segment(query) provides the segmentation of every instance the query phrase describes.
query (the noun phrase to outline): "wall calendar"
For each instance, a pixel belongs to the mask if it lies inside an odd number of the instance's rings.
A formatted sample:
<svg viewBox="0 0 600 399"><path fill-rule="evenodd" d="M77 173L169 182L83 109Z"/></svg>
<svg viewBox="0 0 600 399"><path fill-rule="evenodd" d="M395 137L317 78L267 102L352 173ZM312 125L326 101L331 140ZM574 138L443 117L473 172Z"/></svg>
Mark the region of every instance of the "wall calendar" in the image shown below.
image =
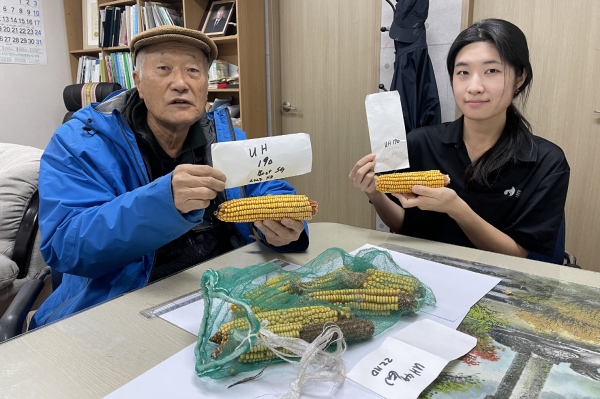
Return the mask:
<svg viewBox="0 0 600 399"><path fill-rule="evenodd" d="M47 65L47 59L42 10L42 0L0 0L0 63Z"/></svg>

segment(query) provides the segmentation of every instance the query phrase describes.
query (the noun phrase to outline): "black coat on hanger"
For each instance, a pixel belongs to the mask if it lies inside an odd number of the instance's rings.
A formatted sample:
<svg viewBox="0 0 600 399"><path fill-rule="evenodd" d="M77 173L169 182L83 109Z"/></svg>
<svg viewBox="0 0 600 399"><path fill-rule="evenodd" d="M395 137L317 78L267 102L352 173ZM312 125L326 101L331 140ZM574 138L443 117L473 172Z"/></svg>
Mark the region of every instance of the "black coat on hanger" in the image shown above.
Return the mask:
<svg viewBox="0 0 600 399"><path fill-rule="evenodd" d="M406 131L408 132L419 127L437 124L441 123L441 110L435 76L427 48L425 24L428 14L429 0L401 0L397 3L394 15L394 20L390 29L390 37L394 39L396 56L394 67L394 74L390 90L397 90L400 94Z"/></svg>

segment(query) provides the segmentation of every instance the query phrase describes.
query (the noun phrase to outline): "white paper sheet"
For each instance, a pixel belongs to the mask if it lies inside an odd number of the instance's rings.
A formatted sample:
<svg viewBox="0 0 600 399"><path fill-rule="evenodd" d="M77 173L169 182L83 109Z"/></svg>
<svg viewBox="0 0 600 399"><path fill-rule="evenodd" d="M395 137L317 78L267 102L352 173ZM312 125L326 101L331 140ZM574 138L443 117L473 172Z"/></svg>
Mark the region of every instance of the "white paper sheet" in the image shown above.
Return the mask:
<svg viewBox="0 0 600 399"><path fill-rule="evenodd" d="M298 133L285 135L212 144L211 149L214 167L224 173L227 178L226 189L264 181L279 179L309 173L312 168L312 149L309 135L305 133Z"/></svg>
<svg viewBox="0 0 600 399"><path fill-rule="evenodd" d="M477 344L477 339L442 325L430 320L424 320L414 323L395 334L385 339L382 345L362 359L346 374L348 378L387 398L395 398L416 399L426 387L433 382L449 362L469 352Z"/></svg>
<svg viewBox="0 0 600 399"><path fill-rule="evenodd" d="M409 167L407 142L400 97L398 91L391 91L367 95L365 102L366 112L371 145L371 150L376 156L376 165L374 169L376 173L406 168Z"/></svg>

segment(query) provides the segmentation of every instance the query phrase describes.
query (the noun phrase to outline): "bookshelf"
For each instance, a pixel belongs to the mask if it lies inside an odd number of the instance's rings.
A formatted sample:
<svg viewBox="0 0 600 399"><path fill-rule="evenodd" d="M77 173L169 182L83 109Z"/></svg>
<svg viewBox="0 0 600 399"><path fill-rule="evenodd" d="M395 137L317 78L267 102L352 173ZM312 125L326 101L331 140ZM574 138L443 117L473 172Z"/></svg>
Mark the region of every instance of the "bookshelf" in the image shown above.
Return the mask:
<svg viewBox="0 0 600 399"><path fill-rule="evenodd" d="M220 59L239 66L239 89L210 89L208 95L208 100L213 102L215 98L233 97L233 104L239 104L242 127L248 138L266 137L267 133L267 104L264 0L237 0L234 17L237 24L237 32L233 35L213 38L218 48ZM81 56L105 56L114 52L126 52L130 49L125 46L83 49L83 39L82 0L63 0L72 82L76 82L78 61ZM210 6L210 0L162 0L161 3L171 4L181 11L185 28L198 29L205 11ZM144 5L144 0L98 0L99 9L108 6Z"/></svg>

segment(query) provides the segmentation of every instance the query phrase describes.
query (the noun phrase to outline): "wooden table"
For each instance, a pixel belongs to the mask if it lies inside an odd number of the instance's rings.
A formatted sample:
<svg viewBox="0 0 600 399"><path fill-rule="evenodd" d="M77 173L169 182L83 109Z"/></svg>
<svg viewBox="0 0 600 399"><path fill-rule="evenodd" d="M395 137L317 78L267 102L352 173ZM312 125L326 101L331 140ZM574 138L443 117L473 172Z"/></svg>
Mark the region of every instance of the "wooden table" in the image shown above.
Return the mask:
<svg viewBox="0 0 600 399"><path fill-rule="evenodd" d="M267 261L277 257L298 264L304 264L331 246L351 251L367 243L377 245L384 243L402 246L444 255L596 287L600 287L600 274L476 250L333 223L314 223L310 226L310 248L305 254L280 254L254 243L141 289L92 308L61 321L28 333L0 345L0 398L95 398L105 396L196 341L195 336L159 318L147 319L140 315L140 311L197 290L202 273L209 268L217 269L227 266L243 267Z"/></svg>

